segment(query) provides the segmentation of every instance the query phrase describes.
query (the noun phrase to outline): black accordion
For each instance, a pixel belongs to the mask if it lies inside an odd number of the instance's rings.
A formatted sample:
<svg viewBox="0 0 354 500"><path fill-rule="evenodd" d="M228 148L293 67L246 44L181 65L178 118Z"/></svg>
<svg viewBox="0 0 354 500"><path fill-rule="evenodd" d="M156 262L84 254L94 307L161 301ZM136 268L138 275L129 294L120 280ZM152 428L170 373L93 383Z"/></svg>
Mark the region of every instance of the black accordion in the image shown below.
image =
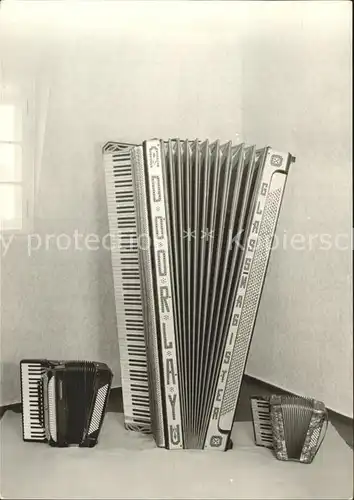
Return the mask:
<svg viewBox="0 0 354 500"><path fill-rule="evenodd" d="M238 397L288 172L294 158L287 153L240 144L175 139L166 141L154 139L139 145L107 143L103 149L114 283L121 364L125 425L129 429L153 433L158 446L170 449L190 448L195 449L225 450L231 447L230 436Z"/></svg>
<svg viewBox="0 0 354 500"><path fill-rule="evenodd" d="M251 407L255 441L256 445L272 448L277 459L285 461L296 461L304 463L311 463L318 451L325 435L328 423L328 416L326 408L323 402L308 398L289 395L271 395L273 396L251 397Z"/></svg>
<svg viewBox="0 0 354 500"><path fill-rule="evenodd" d="M84 361L59 361L33 359L29 360L22 360L20 364L23 435L24 441L33 441L48 442L51 446L64 447L75 445L82 447L92 447L96 445L104 417L112 380L112 373L108 366L103 363Z"/></svg>

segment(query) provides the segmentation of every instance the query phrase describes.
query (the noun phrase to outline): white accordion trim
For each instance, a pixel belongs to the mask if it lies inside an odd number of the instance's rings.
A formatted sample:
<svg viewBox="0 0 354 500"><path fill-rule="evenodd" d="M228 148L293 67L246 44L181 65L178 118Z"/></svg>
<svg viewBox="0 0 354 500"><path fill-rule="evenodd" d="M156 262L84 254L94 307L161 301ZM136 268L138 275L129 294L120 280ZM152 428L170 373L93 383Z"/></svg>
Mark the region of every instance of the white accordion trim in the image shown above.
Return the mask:
<svg viewBox="0 0 354 500"><path fill-rule="evenodd" d="M52 377L48 383L48 400L49 422L49 429L51 437L56 443L57 440L57 434L56 411L56 404L55 381L55 377Z"/></svg>
<svg viewBox="0 0 354 500"><path fill-rule="evenodd" d="M99 428L104 407L106 399L108 388L108 384L104 385L98 390L93 411L89 428L88 434L92 434L94 432Z"/></svg>

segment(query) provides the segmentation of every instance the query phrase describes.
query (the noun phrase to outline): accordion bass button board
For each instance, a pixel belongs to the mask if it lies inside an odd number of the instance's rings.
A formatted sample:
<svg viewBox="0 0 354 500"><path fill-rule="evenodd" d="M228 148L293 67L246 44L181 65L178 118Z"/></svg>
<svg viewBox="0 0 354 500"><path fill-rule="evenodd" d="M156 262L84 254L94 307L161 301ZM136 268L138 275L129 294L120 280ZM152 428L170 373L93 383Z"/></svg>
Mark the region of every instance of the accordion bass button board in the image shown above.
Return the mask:
<svg viewBox="0 0 354 500"><path fill-rule="evenodd" d="M288 172L294 159L290 154L278 152L269 147L258 149L254 146L228 143L153 139L136 146L108 142L103 149L113 271L122 375L123 399L126 426L132 429L152 431L158 446L174 449L184 448L218 450L226 450L231 446L230 437L237 402Z"/></svg>

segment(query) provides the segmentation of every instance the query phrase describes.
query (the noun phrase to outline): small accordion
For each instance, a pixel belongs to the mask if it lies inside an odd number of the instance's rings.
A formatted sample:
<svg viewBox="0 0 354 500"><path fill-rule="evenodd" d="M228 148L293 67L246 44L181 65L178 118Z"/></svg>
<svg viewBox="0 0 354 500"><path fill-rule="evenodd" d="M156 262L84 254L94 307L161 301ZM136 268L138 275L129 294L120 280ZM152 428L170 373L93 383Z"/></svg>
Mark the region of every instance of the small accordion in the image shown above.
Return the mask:
<svg viewBox="0 0 354 500"><path fill-rule="evenodd" d="M328 416L325 404L317 400L296 396L277 395L258 397L251 397L251 407L255 441L256 445L274 449L276 458L283 461L296 461L304 463L311 463L320 447L326 433L328 422Z"/></svg>
<svg viewBox="0 0 354 500"><path fill-rule="evenodd" d="M33 441L46 442L52 446L63 447L74 445L81 447L92 447L96 445L104 417L112 380L112 373L108 366L103 363L83 361L59 361L35 359L31 360L22 360L20 364L23 434L24 441Z"/></svg>

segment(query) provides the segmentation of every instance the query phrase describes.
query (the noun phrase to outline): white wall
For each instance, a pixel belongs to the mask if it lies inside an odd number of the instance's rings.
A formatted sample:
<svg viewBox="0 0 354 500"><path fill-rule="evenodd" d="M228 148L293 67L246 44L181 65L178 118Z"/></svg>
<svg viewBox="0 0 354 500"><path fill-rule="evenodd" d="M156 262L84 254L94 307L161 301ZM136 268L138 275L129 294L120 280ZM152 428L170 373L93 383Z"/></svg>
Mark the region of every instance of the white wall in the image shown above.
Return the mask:
<svg viewBox="0 0 354 500"><path fill-rule="evenodd" d="M34 231L45 241L45 235L65 233L73 238L75 230L86 235L94 232L101 238L108 233L108 227L104 180L100 148L108 140L139 141L149 137L218 137L227 140L241 130L241 61L236 56L240 40L231 21L225 22L222 6L212 7L212 16L193 5L188 16L189 5L176 5L174 15L165 7L155 8L108 3L102 9L90 2L83 6L70 4L70 16L64 2L46 4L30 3L27 7L2 9L1 43L6 84L35 82L45 93L50 89L42 157L36 164L36 191ZM43 246L28 257L26 238L17 238L2 261L1 348L2 395L0 405L19 401L18 362L25 357L70 358L91 358L107 362L114 369L116 386L120 384L119 364L110 253L102 247L97 251L71 249L60 252L51 238L48 251ZM38 114L38 143L45 113ZM36 100L43 106L45 98Z"/></svg>
<svg viewBox="0 0 354 500"><path fill-rule="evenodd" d="M261 303L247 370L250 374L299 394L313 396L325 401L330 408L349 416L353 416L352 381L352 296L351 289L352 271L350 243L351 229L351 163L351 44L350 5L342 2L328 2L319 7L317 2L299 2L291 7L291 16L286 3L264 2L252 10L253 34L244 38L243 95L243 132L246 140L266 144L292 152L298 158L290 172L277 232L279 240L287 237L287 248L281 245L273 253ZM317 235L330 235L333 244L338 234L338 245L327 248ZM291 238L297 233L303 235L307 243L302 246L298 236L297 246L291 248Z"/></svg>
<svg viewBox="0 0 354 500"><path fill-rule="evenodd" d="M349 9L344 2L166 2L156 6L150 2L70 4L70 11L64 2L28 2L15 10L2 8L0 44L7 81L20 82L35 81L50 90L42 163L36 161L37 189L34 231L44 234L96 233L101 237L108 232L103 171L100 162L100 145L108 140L139 141L148 136L233 139L238 133L249 142L288 150L298 158L290 174L277 235L300 233L349 233L350 176L349 53ZM323 399L330 408L352 415L352 352L350 292L351 266L349 251L320 251L318 242L311 251L277 250L273 253L247 369L248 373L293 391ZM27 257L25 240L15 241L2 263L1 346L2 372L2 405L19 399L17 363L24 356L69 357L92 357L108 362L116 373L115 384L120 382L110 258L108 251L41 250Z"/></svg>

